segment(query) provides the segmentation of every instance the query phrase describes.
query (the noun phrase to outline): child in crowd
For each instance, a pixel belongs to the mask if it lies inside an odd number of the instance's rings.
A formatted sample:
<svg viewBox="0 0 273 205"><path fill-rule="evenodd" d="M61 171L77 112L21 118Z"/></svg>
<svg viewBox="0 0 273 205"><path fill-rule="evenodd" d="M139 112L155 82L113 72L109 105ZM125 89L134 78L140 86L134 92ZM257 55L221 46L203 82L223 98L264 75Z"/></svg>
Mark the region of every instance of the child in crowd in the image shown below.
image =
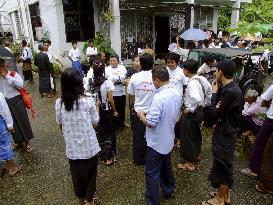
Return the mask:
<svg viewBox="0 0 273 205"><path fill-rule="evenodd" d="M69 52L69 58L72 62L72 67L78 71L81 77L82 79L83 77L83 73L82 68L80 62L81 57L80 56L80 52L78 48L77 47L77 41L72 41L72 47Z"/></svg>
<svg viewBox="0 0 273 205"><path fill-rule="evenodd" d="M13 125L13 120L9 109L4 96L1 92L0 94L0 161L6 161L7 163L8 172L10 176L14 176L19 173L22 169L22 166L18 165L15 165L13 158L14 158L12 149L10 132L14 132ZM0 176L1 178L4 174L5 170L2 168L0 168Z"/></svg>
<svg viewBox="0 0 273 205"><path fill-rule="evenodd" d="M93 99L84 95L84 91L82 79L79 74L75 69L69 68L63 72L61 79L61 98L57 99L55 107L56 111L56 120L62 130L66 146L66 154L69 161L75 195L80 198L86 200L84 205L95 205L93 198L96 190L96 182L98 159L98 154L101 150L98 142L94 128L98 125L99 118L98 111L98 105L97 108Z"/></svg>

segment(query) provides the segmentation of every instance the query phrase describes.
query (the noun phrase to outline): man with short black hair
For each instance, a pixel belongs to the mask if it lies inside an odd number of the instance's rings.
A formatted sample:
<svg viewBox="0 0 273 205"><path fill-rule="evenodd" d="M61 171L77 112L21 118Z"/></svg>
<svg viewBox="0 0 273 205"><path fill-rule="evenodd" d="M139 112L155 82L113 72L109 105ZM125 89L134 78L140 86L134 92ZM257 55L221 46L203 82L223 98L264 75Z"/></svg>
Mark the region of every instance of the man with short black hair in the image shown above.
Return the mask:
<svg viewBox="0 0 273 205"><path fill-rule="evenodd" d="M38 48L40 52L35 56L34 60L34 64L38 67L39 81L39 89L40 97L43 97L45 93L46 95L47 93L47 97L50 98L52 97L51 91L51 87L50 76L53 72L53 66L51 66L48 56L45 52L44 54L44 47L43 45L39 45Z"/></svg>
<svg viewBox="0 0 273 205"><path fill-rule="evenodd" d="M112 54L110 57L110 66L106 67L105 70L105 76L108 80L112 80L114 84L115 88L113 91L113 96L115 104L116 111L118 112L118 116L117 118L116 116L114 121L117 128L130 127L130 125L126 123L125 122L125 109L126 105L125 84L125 80L127 72L127 70L124 66L119 64L119 56L116 54Z"/></svg>
<svg viewBox="0 0 273 205"><path fill-rule="evenodd" d="M199 158L201 153L202 137L200 128L202 117L203 108L209 106L211 98L212 93L212 89L210 84L207 79L202 76L197 75L198 68L198 64L196 60L189 59L184 63L184 67L183 71L185 76L189 78L189 82L186 89L184 99L184 106L185 104L184 113L184 118L182 119L181 126L180 140L182 141L182 145L180 146L180 150L181 160L185 161L178 164L178 168L187 171L195 171L196 169L195 165Z"/></svg>
<svg viewBox="0 0 273 205"><path fill-rule="evenodd" d="M216 66L216 79L213 83L212 88L213 90L211 106L211 116L215 124L212 142L213 163L209 177L212 187L217 188L219 192L214 192L210 193L212 199L202 203L204 205L208 205L212 204L216 205L221 204L230 204L230 190L234 182L233 172L234 164L234 155L237 135L240 116L242 111L243 103L243 97L240 89L233 79L236 69L235 63L231 60L221 60ZM222 84L220 95L218 83Z"/></svg>
<svg viewBox="0 0 273 205"><path fill-rule="evenodd" d="M130 107L132 107L136 113L141 111L147 113L149 109L154 93L156 89L153 84L152 75L152 70L154 63L153 56L149 54L145 53L139 57L140 62L141 71L137 73L133 74L129 82L128 88L128 92L130 95ZM139 119L135 113L133 116L133 156L133 162L138 165L143 165L145 162L146 146L145 133L146 127Z"/></svg>
<svg viewBox="0 0 273 205"><path fill-rule="evenodd" d="M162 66L152 69L152 77L154 86L157 88L150 107L146 115L143 111L138 112L139 118L146 127L146 135L147 147L145 167L146 187L146 195L147 205L160 205L160 198L159 185L162 191L162 196L169 197L174 197L175 193L175 180L173 175L171 159L171 151L174 145L174 128L176 120L180 112L182 101L182 96L174 86L169 84L169 74L167 69Z"/></svg>

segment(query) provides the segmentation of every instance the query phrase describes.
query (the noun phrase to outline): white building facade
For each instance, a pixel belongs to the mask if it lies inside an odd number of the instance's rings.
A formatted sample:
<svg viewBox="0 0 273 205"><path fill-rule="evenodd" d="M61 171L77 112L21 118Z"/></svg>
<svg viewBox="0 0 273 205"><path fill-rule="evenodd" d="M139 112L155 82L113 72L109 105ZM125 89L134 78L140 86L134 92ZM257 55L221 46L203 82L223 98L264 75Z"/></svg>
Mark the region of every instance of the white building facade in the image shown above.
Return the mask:
<svg viewBox="0 0 273 205"><path fill-rule="evenodd" d="M136 0L105 0L4 0L0 0L1 6L3 3L3 9L8 17L11 25L9 29L12 31L14 40L20 41L25 38L36 49L43 39L50 39L52 43L52 47L57 55L62 56L70 49L72 40L77 40L81 50L82 42L95 37L96 32L99 31L103 33L107 39L111 40L111 45L118 55L121 56L123 45L126 39L138 41L138 33L132 30L137 29L139 20L134 20L137 14L144 17L147 16L150 22L150 30L151 42L155 47L157 34L156 23L156 18L161 16L176 19L171 16L179 16L184 15L183 19L186 29L194 27L203 28L207 26L212 27L214 31L217 31L218 10L220 6L226 5L233 6L232 19L235 21L231 24L235 26L239 19L239 8L241 2L249 2L252 0L173 0L168 2L161 0L138 1ZM102 16L102 11L110 9L114 18L112 22L106 22ZM131 20L136 25L132 25L128 31L127 20ZM170 8L177 8L183 8L183 13L176 9L167 10ZM171 28L170 25L169 34L169 39L171 39ZM143 7L143 2L148 2ZM105 8L105 3L109 8Z"/></svg>

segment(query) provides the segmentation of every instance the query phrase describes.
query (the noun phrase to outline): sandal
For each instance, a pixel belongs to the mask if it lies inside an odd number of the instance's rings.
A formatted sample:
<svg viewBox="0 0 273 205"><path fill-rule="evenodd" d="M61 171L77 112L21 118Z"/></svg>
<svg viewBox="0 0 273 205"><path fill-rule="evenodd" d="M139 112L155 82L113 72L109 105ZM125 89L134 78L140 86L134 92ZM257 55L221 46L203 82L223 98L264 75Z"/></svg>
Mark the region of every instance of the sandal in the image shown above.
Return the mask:
<svg viewBox="0 0 273 205"><path fill-rule="evenodd" d="M211 192L210 191L209 196L211 199L217 197L218 196L218 192ZM225 205L231 205L231 203L229 202L225 202L224 201Z"/></svg>
<svg viewBox="0 0 273 205"><path fill-rule="evenodd" d="M250 168L244 168L246 169L242 169L240 172L241 174L255 179L258 178L258 174L256 174L249 169Z"/></svg>
<svg viewBox="0 0 273 205"><path fill-rule="evenodd" d="M26 145L25 149L26 147L26 152L30 153L34 150L33 149L32 145Z"/></svg>
<svg viewBox="0 0 273 205"><path fill-rule="evenodd" d="M22 165L18 165L17 167L16 165L16 170L11 173L9 173L10 178L11 177L15 177L14 176L22 171Z"/></svg>
<svg viewBox="0 0 273 205"><path fill-rule="evenodd" d="M202 205L221 205L223 204L217 204L209 202L211 199L203 202L202 201ZM222 205L225 205L227 203L223 202L224 204Z"/></svg>
<svg viewBox="0 0 273 205"><path fill-rule="evenodd" d="M18 143L14 143L13 146L13 150L18 150L22 148L23 146L21 143L17 144Z"/></svg>
<svg viewBox="0 0 273 205"><path fill-rule="evenodd" d="M195 166L194 168L191 168L189 167L185 164L178 164L178 169L180 169L184 171L195 172L196 170Z"/></svg>
<svg viewBox="0 0 273 205"><path fill-rule="evenodd" d="M259 183L257 183L255 187L255 189L259 192L266 194L270 194L273 195L273 191L270 191L265 188Z"/></svg>

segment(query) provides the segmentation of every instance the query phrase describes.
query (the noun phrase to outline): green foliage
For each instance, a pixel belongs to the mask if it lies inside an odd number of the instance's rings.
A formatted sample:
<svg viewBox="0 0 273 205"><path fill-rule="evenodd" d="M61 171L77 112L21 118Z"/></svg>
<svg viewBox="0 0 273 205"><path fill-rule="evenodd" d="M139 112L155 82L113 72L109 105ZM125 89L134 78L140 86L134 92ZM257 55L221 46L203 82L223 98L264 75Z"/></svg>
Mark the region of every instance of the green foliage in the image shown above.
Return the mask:
<svg viewBox="0 0 273 205"><path fill-rule="evenodd" d="M219 15L218 24L218 28L220 28L226 30L231 24L231 9L229 8L223 8L219 9Z"/></svg>
<svg viewBox="0 0 273 205"><path fill-rule="evenodd" d="M99 32L98 33L97 31L96 36L93 40L94 42L94 46L99 50L97 51L103 52L107 55L108 55L114 52L114 51L111 47L111 45L109 41L105 40L103 34ZM85 41L83 47L82 51L85 55L88 45L88 41Z"/></svg>
<svg viewBox="0 0 273 205"><path fill-rule="evenodd" d="M15 57L17 62L21 61L22 49L21 43L16 42L16 43L13 44L11 48L12 51Z"/></svg>
<svg viewBox="0 0 273 205"><path fill-rule="evenodd" d="M258 32L260 32L264 34L267 34L269 30L261 24L251 22L251 23L244 21L240 21L237 26L237 28L233 28L227 29L231 32L238 32L240 36L244 36L248 34L253 35Z"/></svg>
<svg viewBox="0 0 273 205"><path fill-rule="evenodd" d="M108 11L104 11L101 13L103 18L105 21L110 23L114 22L114 18L113 14L111 10L106 10Z"/></svg>
<svg viewBox="0 0 273 205"><path fill-rule="evenodd" d="M241 15L240 18L243 22L244 21L251 23L263 23L272 24L273 22L273 0L252 0L252 3L250 4L242 4L242 6L240 14Z"/></svg>

